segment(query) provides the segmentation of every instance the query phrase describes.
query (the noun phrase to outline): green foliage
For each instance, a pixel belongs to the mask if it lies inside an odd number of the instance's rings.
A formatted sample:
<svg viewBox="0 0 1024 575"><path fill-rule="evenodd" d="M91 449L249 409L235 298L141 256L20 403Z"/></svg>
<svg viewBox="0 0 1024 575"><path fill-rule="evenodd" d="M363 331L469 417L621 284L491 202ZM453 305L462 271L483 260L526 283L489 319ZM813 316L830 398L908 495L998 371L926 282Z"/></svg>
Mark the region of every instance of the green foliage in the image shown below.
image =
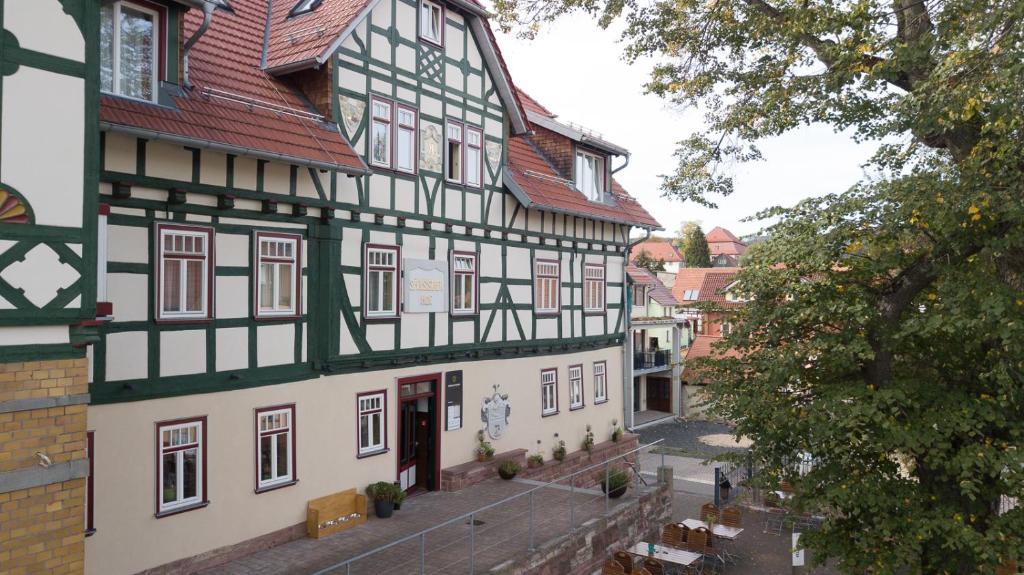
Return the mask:
<svg viewBox="0 0 1024 575"><path fill-rule="evenodd" d="M514 476L521 471L521 467L518 463L513 460L506 460L500 464L499 469L500 472L505 475Z"/></svg>
<svg viewBox="0 0 1024 575"><path fill-rule="evenodd" d="M828 513L823 529L803 536L817 560L834 559L845 573L992 573L999 564L1024 557L1024 508L997 514L1001 499L1024 494L1024 219L1024 2L971 0L834 2L822 0L676 0L645 3L617 0L503 0L497 6L504 25L523 24L528 35L541 23L571 10L592 13L605 25L618 16L625 21L626 58L653 57L658 61L647 89L680 105L699 105L707 122L699 135L680 137L677 169L663 181L663 192L678 199L712 203L707 194L732 192L731 165L760 157L755 142L810 123L824 123L860 139L882 142L861 183L846 192L766 211L769 239L749 249L738 280L752 300L735 312L734 329L722 345L736 348L742 357L703 361L717 385L708 387L716 413L737 423L736 432L755 440L750 453L761 463L763 484L792 483L795 495L786 506ZM794 461L804 452L818 459L808 475L797 474Z"/></svg>
<svg viewBox="0 0 1024 575"><path fill-rule="evenodd" d="M384 481L380 481L369 485L366 489L366 496L372 500L396 503L401 503L405 498L405 493L398 485Z"/></svg>
<svg viewBox="0 0 1024 575"><path fill-rule="evenodd" d="M596 478L599 484L607 491L612 491L627 486L629 482L629 477L627 473L618 468L613 467L604 472L600 472Z"/></svg>
<svg viewBox="0 0 1024 575"><path fill-rule="evenodd" d="M665 271L664 259L654 259L648 251L642 249L638 255L633 260L633 264L638 267L646 269L652 272Z"/></svg>
<svg viewBox="0 0 1024 575"><path fill-rule="evenodd" d="M704 233L699 225L695 225L689 229L686 245L686 248L682 255L685 263L687 267L702 268L711 267L711 262L710 249Z"/></svg>
<svg viewBox="0 0 1024 575"><path fill-rule="evenodd" d="M672 241L679 251L684 254L688 248L689 240L692 230L696 227L700 227L701 221L691 220L682 223L679 227Z"/></svg>
<svg viewBox="0 0 1024 575"><path fill-rule="evenodd" d="M538 452L530 455L527 457L528 462L536 466L542 466L544 463L544 459L543 454Z"/></svg>

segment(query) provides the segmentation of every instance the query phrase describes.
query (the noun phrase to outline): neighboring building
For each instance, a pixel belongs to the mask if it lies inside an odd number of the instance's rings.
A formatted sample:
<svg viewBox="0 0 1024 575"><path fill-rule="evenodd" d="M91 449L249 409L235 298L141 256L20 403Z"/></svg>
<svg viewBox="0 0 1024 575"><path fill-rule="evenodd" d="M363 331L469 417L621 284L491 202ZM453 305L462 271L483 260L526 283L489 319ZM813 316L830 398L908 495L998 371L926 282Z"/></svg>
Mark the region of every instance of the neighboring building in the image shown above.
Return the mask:
<svg viewBox="0 0 1024 575"><path fill-rule="evenodd" d="M96 119L99 90L98 3L49 0L7 0L0 5L3 33L0 38L2 113L0 120L0 573L79 573L83 564L83 538L91 524L85 510L91 441L87 435L88 373L87 346L96 341L97 213L97 176L99 140Z"/></svg>
<svg viewBox="0 0 1024 575"><path fill-rule="evenodd" d="M652 238L634 245L630 253L630 261L635 262L636 258L643 252L647 253L649 258L664 262L664 271L672 275L676 274L683 264L683 256L669 238Z"/></svg>
<svg viewBox="0 0 1024 575"><path fill-rule="evenodd" d="M668 417L681 415L680 389L679 384L682 365L680 359L681 349L689 343L684 320L674 318L674 310L679 303L670 290L660 282L656 276L645 269L631 265L627 267L632 303L629 326L629 342L626 346L627 358L625 362L626 404L631 407L626 416L626 427L632 428Z"/></svg>
<svg viewBox="0 0 1024 575"><path fill-rule="evenodd" d="M747 247L742 241L729 231L723 228L717 226L704 235L708 243L711 257L711 262L713 267L735 267L739 266L740 258L745 252Z"/></svg>
<svg viewBox="0 0 1024 575"><path fill-rule="evenodd" d="M602 430L628 412L622 351L629 319L625 266L631 228L661 228L612 178L629 152L588 131L563 123L514 87L481 6L472 0L220 0L83 2L102 38L87 42L92 81L74 118L67 103L84 88L42 83L62 99L34 108L6 77L4 99L21 96L21 110L40 109L31 130L60 137L23 136L35 162L63 152L69 131L87 142L84 197L30 199L39 219L50 205L82 246L64 248L64 236L47 226L29 235L56 252L40 265L82 267L81 281L71 278L39 316L62 328L31 328L52 351L80 357L66 325L94 317L95 285L104 321L92 349L89 424L96 483L90 486L88 515L96 532L84 543L86 573L130 573L154 568L187 572L222 555L302 536L308 500L380 480L396 481L409 491L439 489L446 469L472 460L483 402L500 392L512 409L506 432L492 441L499 452L552 442L553 433L578 446L589 425ZM71 35L65 21L59 31L39 20L34 30ZM102 141L81 113L97 112ZM20 34L22 50L45 36ZM34 174L61 174L49 163Z"/></svg>
<svg viewBox="0 0 1024 575"><path fill-rule="evenodd" d="M737 290L735 277L739 268L685 268L680 270L672 293L679 302L678 313L688 320L691 331L691 345L687 348L683 362L682 386L684 399L684 414L690 418L699 418L704 410L701 406L703 387L710 382L698 371L691 367L693 360L717 354L714 345L729 333L731 311L744 303L743 295ZM717 307L714 311L703 309L705 305ZM735 354L734 350L725 350L724 355Z"/></svg>
<svg viewBox="0 0 1024 575"><path fill-rule="evenodd" d="M682 374L682 392L685 414L688 419L702 419L706 410L704 405L706 386L715 382L702 370L693 364L695 359L710 357L714 358L731 357L740 357L735 349L721 349L722 336L697 335L686 350L683 362L684 368Z"/></svg>

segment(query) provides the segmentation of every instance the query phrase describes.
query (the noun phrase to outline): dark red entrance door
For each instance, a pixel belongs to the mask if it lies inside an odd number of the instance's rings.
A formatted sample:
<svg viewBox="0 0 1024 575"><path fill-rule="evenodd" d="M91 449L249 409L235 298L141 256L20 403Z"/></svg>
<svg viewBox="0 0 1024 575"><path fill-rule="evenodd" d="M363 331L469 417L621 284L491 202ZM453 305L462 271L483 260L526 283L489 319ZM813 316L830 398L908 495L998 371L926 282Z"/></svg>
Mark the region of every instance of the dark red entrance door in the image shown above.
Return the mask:
<svg viewBox="0 0 1024 575"><path fill-rule="evenodd" d="M429 375L400 379L398 383L399 408L398 431L399 442L398 451L398 481L401 487L409 493L418 489L435 490L439 488L440 464L440 423L438 406L438 393L440 374Z"/></svg>

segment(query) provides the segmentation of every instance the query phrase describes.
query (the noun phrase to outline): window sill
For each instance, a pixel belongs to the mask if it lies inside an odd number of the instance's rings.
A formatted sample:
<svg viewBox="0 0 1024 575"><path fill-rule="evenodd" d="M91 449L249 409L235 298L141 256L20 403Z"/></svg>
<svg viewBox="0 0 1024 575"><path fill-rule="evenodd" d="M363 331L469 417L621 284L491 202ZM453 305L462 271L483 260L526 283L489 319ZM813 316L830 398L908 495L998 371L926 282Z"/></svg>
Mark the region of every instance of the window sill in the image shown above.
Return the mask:
<svg viewBox="0 0 1024 575"><path fill-rule="evenodd" d="M606 310L584 310L583 315L587 317L598 316L605 316L607 312Z"/></svg>
<svg viewBox="0 0 1024 575"><path fill-rule="evenodd" d="M574 407L570 407L570 410L568 411L577 411L585 408L585 404L582 404Z"/></svg>
<svg viewBox="0 0 1024 575"><path fill-rule="evenodd" d="M385 448L376 451L358 454L357 455L357 459L361 459L373 457L379 455L385 454L390 452L390 448Z"/></svg>
<svg viewBox="0 0 1024 575"><path fill-rule="evenodd" d="M544 318L558 318L561 314L560 310L558 311L535 311L534 313L535 317Z"/></svg>
<svg viewBox="0 0 1024 575"><path fill-rule="evenodd" d="M209 317L197 317L193 318L185 317L180 318L155 318L153 322L163 325L186 324L204 324L213 322L213 318Z"/></svg>
<svg viewBox="0 0 1024 575"><path fill-rule="evenodd" d="M600 400L596 400L594 401L594 405L598 405L606 403L610 400L607 399L604 399Z"/></svg>
<svg viewBox="0 0 1024 575"><path fill-rule="evenodd" d="M421 35L417 38L424 43L435 48L442 49L444 48L443 42L437 42Z"/></svg>
<svg viewBox="0 0 1024 575"><path fill-rule="evenodd" d="M560 413L557 409L556 411L555 411L548 413L542 413L542 417L549 417L557 415Z"/></svg>
<svg viewBox="0 0 1024 575"><path fill-rule="evenodd" d="M369 323L380 322L393 322L401 320L400 315L393 316L364 316L364 321Z"/></svg>
<svg viewBox="0 0 1024 575"><path fill-rule="evenodd" d="M415 179L418 175L418 167L412 171L408 171L395 167L372 164L372 162L369 166L375 175L376 174L398 176L402 176Z"/></svg>
<svg viewBox="0 0 1024 575"><path fill-rule="evenodd" d="M286 315L254 315L253 317L254 321L261 322L272 322L276 321L289 322L293 322L303 318L303 316L299 314L290 314Z"/></svg>
<svg viewBox="0 0 1024 575"><path fill-rule="evenodd" d="M154 516L158 519L206 507L209 505L210 501L204 501L189 505L158 512Z"/></svg>
<svg viewBox="0 0 1024 575"><path fill-rule="evenodd" d="M473 312L449 312L451 317L453 320L466 319L473 319L479 316L478 310Z"/></svg>
<svg viewBox="0 0 1024 575"><path fill-rule="evenodd" d="M291 486L292 486L298 483L298 479L294 479L285 482L272 484L260 487L255 488L253 493L260 494Z"/></svg>
<svg viewBox="0 0 1024 575"><path fill-rule="evenodd" d="M84 531L84 537L89 537L95 534L97 530L95 528L91 528Z"/></svg>

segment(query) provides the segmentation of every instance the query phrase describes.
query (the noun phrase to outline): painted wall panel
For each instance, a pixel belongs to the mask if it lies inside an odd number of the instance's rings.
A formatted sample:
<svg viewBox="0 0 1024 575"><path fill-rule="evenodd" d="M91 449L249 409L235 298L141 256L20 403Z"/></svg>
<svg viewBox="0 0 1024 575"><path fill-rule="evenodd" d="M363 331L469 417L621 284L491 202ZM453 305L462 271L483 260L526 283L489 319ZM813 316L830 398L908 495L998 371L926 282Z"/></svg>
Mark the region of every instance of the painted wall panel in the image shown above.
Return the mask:
<svg viewBox="0 0 1024 575"><path fill-rule="evenodd" d="M145 167L147 176L187 181L191 178L193 154L183 146L154 140L146 142L146 160Z"/></svg>
<svg viewBox="0 0 1024 575"><path fill-rule="evenodd" d="M141 274L107 273L107 287L108 301L116 302L114 313L117 321L144 321L148 319L148 315L152 307L148 295L149 275Z"/></svg>
<svg viewBox="0 0 1024 575"><path fill-rule="evenodd" d="M61 344L69 342L69 335L67 326L0 326L0 346L36 344Z"/></svg>
<svg viewBox="0 0 1024 575"><path fill-rule="evenodd" d="M455 321L452 326L452 331L453 345L474 343L474 324L469 321Z"/></svg>
<svg viewBox="0 0 1024 575"><path fill-rule="evenodd" d="M384 351L394 349L394 336L395 324L390 323L368 323L366 326L366 338L371 348L375 351Z"/></svg>
<svg viewBox="0 0 1024 575"><path fill-rule="evenodd" d="M280 324L278 325L261 325L257 327L257 365L261 367L265 366L289 364L294 363L294 348L295 328L294 324Z"/></svg>
<svg viewBox="0 0 1024 575"><path fill-rule="evenodd" d="M429 314L422 313L412 314L407 313L402 316L401 343L401 349L407 349L421 347L426 347L429 342Z"/></svg>
<svg viewBox="0 0 1024 575"><path fill-rule="evenodd" d="M108 334L106 338L106 380L110 382L119 380L143 378L147 376L148 340L148 334L142 330L137 332L125 332Z"/></svg>
<svg viewBox="0 0 1024 575"><path fill-rule="evenodd" d="M250 264L250 235L244 234L217 233L215 240L217 264L221 266L241 266L248 267Z"/></svg>
<svg viewBox="0 0 1024 575"><path fill-rule="evenodd" d="M108 225L108 260L114 262L135 263L148 264L150 259L150 249L149 244L151 232L148 228L131 226Z"/></svg>
<svg viewBox="0 0 1024 575"><path fill-rule="evenodd" d="M206 360L206 334L205 329L196 329L194 330L168 331L160 333L160 347L161 351L160 366L160 377L192 374L205 372Z"/></svg>
<svg viewBox="0 0 1024 575"><path fill-rule="evenodd" d="M206 184L221 186L227 185L227 155L220 152L209 150L201 150L200 178L200 182Z"/></svg>
<svg viewBox="0 0 1024 575"><path fill-rule="evenodd" d="M4 77L2 95L2 136L0 142L3 152L0 162L0 179L23 195L34 210L35 224L74 227L82 227L85 114L84 107L68 104L82 101L84 97L84 80L25 66L19 66L16 73ZM31 110L44 110L45 114L26 113ZM60 162L54 163L52 158L60 158Z"/></svg>
<svg viewBox="0 0 1024 575"><path fill-rule="evenodd" d="M4 27L16 37L21 48L32 50L80 62L85 60L85 45L83 37L73 17L63 11L61 3L57 0L7 0L4 13Z"/></svg>
<svg viewBox="0 0 1024 575"><path fill-rule="evenodd" d="M248 328L239 327L237 328L221 328L216 330L216 339L215 350L216 358L215 367L217 371L223 371L248 368Z"/></svg>
<svg viewBox="0 0 1024 575"><path fill-rule="evenodd" d="M248 277L240 276L221 276L216 278L216 289L215 293L216 309L217 318L243 318L251 316L253 307L248 295L250 281Z"/></svg>

